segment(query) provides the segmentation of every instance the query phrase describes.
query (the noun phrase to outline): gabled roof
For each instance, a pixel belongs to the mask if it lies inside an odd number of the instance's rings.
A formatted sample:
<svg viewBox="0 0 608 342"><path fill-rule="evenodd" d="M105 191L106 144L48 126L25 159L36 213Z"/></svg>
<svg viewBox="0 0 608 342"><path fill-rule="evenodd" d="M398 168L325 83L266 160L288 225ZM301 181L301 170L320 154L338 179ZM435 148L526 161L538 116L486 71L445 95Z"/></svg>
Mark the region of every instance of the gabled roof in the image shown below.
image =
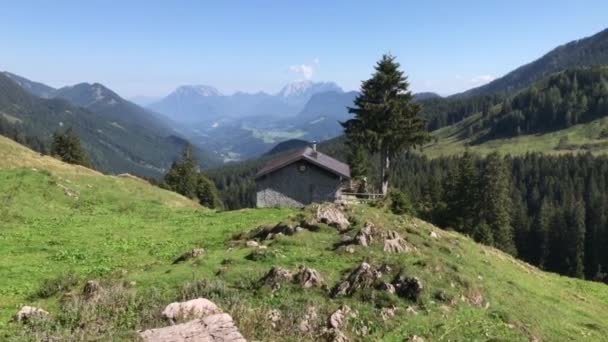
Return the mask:
<svg viewBox="0 0 608 342"><path fill-rule="evenodd" d="M350 177L350 169L348 165L317 151L313 151L309 146L305 148L297 151L274 159L269 162L256 174L256 178L260 177L282 168L300 160L305 160L315 165L339 176L349 179Z"/></svg>

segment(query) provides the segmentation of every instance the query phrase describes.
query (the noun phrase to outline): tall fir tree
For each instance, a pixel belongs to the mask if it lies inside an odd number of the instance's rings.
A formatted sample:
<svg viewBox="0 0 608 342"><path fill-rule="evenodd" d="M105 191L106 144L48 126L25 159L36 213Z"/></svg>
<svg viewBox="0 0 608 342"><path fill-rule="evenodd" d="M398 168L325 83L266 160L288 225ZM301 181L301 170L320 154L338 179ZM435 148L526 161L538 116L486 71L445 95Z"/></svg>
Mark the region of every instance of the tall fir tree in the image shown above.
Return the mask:
<svg viewBox="0 0 608 342"><path fill-rule="evenodd" d="M487 156L481 177L479 188L479 207L476 212L479 216L479 221L488 224L491 228L495 246L504 251L514 255L516 254L516 250L514 242L513 229L511 223L512 206L510 194L510 181L507 166L504 160L498 153L494 152Z"/></svg>
<svg viewBox="0 0 608 342"><path fill-rule="evenodd" d="M395 57L387 54L382 56L375 67L375 71L371 78L362 83L360 95L355 99L354 106L348 110L355 117L342 124L347 137L352 143L364 145L372 153L380 153L380 189L385 196L388 192L391 159L405 150L419 146L431 139L426 129L426 122L418 115L421 109L420 105L414 101L407 78L400 69L400 65L395 61Z"/></svg>
<svg viewBox="0 0 608 342"><path fill-rule="evenodd" d="M217 189L214 183L204 175L200 174L198 180L196 192L200 204L208 208L215 209L223 209L223 205L221 200Z"/></svg>
<svg viewBox="0 0 608 342"><path fill-rule="evenodd" d="M369 164L368 153L364 145L352 142L349 146L348 165L349 163L352 178L362 178L368 176L369 168Z"/></svg>
<svg viewBox="0 0 608 342"><path fill-rule="evenodd" d="M192 145L188 144L182 151L181 158L173 163L170 169L163 179L168 188L189 198L197 198L197 191L199 180L199 168L195 159Z"/></svg>
<svg viewBox="0 0 608 342"><path fill-rule="evenodd" d="M71 164L81 165L87 167L92 167L91 159L83 146L77 133L71 127L63 132L56 132L53 136L50 153L54 157Z"/></svg>

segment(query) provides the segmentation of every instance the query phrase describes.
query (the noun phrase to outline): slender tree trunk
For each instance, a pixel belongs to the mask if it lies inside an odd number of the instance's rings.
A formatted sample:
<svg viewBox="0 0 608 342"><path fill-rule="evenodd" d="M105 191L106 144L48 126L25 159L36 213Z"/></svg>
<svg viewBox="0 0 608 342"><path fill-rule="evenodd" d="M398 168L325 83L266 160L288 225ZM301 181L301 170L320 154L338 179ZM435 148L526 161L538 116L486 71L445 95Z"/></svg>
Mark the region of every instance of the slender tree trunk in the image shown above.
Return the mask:
<svg viewBox="0 0 608 342"><path fill-rule="evenodd" d="M390 158L386 149L382 149L381 156L381 189L383 196L384 194L385 197L388 192L389 180Z"/></svg>

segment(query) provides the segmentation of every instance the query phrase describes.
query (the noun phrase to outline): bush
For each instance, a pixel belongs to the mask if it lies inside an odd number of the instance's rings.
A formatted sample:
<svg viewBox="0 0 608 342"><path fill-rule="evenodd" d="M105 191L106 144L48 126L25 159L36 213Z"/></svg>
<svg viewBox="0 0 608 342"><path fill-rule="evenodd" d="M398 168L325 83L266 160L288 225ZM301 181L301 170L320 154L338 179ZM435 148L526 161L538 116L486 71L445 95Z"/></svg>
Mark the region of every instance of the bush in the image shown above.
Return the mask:
<svg viewBox="0 0 608 342"><path fill-rule="evenodd" d="M45 281L34 295L34 297L44 299L52 297L56 294L65 292L69 290L75 286L79 283L79 278L75 274L71 273L66 273Z"/></svg>
<svg viewBox="0 0 608 342"><path fill-rule="evenodd" d="M398 215L409 214L413 214L414 210L410 200L406 194L398 190L392 190L389 194L390 204L390 208L393 213Z"/></svg>

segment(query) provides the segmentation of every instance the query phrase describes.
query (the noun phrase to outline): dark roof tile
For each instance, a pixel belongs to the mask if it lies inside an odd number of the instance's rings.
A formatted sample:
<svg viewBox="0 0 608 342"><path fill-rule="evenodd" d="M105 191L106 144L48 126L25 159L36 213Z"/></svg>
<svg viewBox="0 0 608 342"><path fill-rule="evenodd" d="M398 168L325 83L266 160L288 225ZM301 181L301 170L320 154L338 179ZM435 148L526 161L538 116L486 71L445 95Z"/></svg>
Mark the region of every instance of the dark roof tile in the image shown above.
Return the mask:
<svg viewBox="0 0 608 342"><path fill-rule="evenodd" d="M256 174L256 178L263 176L300 160L305 160L339 176L346 178L350 178L350 169L348 165L318 151L314 151L309 147L284 155L270 161Z"/></svg>

